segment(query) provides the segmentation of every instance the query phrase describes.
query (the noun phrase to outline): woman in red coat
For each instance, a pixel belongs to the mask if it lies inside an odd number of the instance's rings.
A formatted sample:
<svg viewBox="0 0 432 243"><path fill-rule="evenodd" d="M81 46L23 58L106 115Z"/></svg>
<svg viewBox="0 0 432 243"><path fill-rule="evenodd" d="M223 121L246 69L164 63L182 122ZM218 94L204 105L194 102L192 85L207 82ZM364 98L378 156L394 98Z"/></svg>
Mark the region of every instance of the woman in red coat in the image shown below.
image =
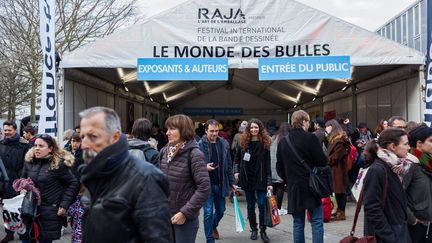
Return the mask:
<svg viewBox="0 0 432 243"><path fill-rule="evenodd" d="M346 198L346 190L348 183L348 176L347 159L349 155L350 149L350 143L348 138L346 134L343 130L339 123L335 120L331 120L326 123L326 131L329 135L329 142L327 154L328 158L328 163L332 170L333 188L336 198L338 207L335 215L334 216L333 220L345 220L346 218L345 214Z"/></svg>

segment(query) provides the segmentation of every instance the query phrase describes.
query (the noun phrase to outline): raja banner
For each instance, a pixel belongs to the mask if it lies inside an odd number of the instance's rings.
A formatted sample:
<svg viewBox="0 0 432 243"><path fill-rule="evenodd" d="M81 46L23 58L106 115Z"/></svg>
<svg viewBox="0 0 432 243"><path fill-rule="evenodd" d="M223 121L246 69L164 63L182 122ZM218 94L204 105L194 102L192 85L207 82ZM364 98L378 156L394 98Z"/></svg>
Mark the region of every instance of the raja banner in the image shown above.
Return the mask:
<svg viewBox="0 0 432 243"><path fill-rule="evenodd" d="M431 126L432 120L432 64L431 60L432 56L432 0L428 0L427 3L427 50L426 67L425 80L426 78L425 101L426 101L424 115L424 122L429 126Z"/></svg>
<svg viewBox="0 0 432 243"><path fill-rule="evenodd" d="M48 134L55 137L57 133L57 116L56 81L55 76L56 76L55 53L55 0L39 0L40 18L40 37L42 49L43 63L42 91L41 100L41 106L40 117L38 127L38 134Z"/></svg>

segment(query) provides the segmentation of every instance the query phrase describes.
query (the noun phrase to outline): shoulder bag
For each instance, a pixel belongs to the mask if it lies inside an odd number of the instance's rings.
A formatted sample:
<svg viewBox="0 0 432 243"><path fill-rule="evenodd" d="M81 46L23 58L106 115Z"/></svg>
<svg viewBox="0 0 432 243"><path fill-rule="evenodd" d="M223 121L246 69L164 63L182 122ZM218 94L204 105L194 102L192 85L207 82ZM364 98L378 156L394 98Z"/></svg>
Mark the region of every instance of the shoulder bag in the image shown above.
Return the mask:
<svg viewBox="0 0 432 243"><path fill-rule="evenodd" d="M310 175L309 180L309 187L311 192L318 198L325 198L331 195L333 191L332 184L331 170L329 166L316 166L311 169L304 159L301 158L294 147L288 135L285 138L290 148L294 154L297 160L308 170Z"/></svg>

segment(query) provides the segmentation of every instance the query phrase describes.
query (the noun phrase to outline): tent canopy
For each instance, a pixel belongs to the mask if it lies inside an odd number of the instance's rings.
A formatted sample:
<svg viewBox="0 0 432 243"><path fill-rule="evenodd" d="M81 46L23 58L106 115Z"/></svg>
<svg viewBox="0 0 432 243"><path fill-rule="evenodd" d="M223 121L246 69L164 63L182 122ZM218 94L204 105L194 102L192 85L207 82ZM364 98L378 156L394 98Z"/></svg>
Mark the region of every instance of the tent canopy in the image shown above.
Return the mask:
<svg viewBox="0 0 432 243"><path fill-rule="evenodd" d="M357 83L406 65L424 65L424 54L320 11L292 0L259 1L255 0L232 1L228 0L213 2L202 0L190 0L175 3L170 7L162 3L160 7L153 9L141 23L119 30L111 35L87 45L65 56L61 64L63 68L75 68L113 83L125 83L130 91L145 96L150 96L158 102L178 106L192 98L220 88L230 89L234 87L250 93L281 107L286 108L306 102L316 96L321 96L339 90L349 83ZM258 57L291 57L294 56L350 56L353 77L349 80L333 79L292 81L258 81L257 63ZM195 57L228 57L230 72L228 81L169 81L165 82L145 81L136 81L136 73L137 59L144 57L190 58Z"/></svg>

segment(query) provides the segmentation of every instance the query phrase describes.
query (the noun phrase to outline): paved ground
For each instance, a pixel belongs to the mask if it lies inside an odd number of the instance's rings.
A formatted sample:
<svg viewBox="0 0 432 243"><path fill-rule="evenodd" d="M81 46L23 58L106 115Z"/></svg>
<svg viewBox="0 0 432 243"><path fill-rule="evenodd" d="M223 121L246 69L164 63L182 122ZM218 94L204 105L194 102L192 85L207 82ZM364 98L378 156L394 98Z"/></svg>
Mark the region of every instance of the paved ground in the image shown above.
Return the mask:
<svg viewBox="0 0 432 243"><path fill-rule="evenodd" d="M259 237L258 241L253 241L249 239L250 234L247 220L245 223L246 228L244 232L240 233L235 232L234 216L233 205L227 199L227 208L226 213L219 226L218 229L220 233L221 239L216 242L222 243L255 242L262 242ZM348 203L346 211L347 217L347 221L334 221L324 224L325 239L323 240L327 243L334 243L339 242L339 240L350 232L356 204L354 203ZM289 215L281 216L281 224L273 228L268 228L267 233L272 243L293 242L292 227L292 217ZM196 242L199 243L205 243L205 239L203 231L202 216L202 211L200 217L200 227ZM363 229L363 215L361 212L357 226L357 235L362 235ZM70 229L66 229L65 235L55 243L63 243L70 242ZM244 196L240 196L239 199L243 215L246 221L246 204ZM311 231L310 224L306 224L305 230L306 242L311 242ZM0 229L0 237L4 237L4 231ZM19 242L17 239L12 242Z"/></svg>

